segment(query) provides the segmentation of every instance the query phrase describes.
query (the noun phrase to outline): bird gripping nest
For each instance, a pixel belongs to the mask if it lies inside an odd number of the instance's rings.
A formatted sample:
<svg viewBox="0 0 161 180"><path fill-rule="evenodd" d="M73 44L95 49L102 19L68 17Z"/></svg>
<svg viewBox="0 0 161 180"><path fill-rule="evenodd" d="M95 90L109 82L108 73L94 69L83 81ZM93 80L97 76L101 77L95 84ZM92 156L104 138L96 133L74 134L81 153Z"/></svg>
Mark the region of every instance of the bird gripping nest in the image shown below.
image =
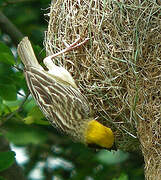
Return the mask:
<svg viewBox="0 0 161 180"><path fill-rule="evenodd" d="M43 61L48 70L47 72L38 62L36 58L30 42L26 36L18 45L18 53L25 67L24 72L28 87L33 97L44 114L51 124L55 126L63 132L69 135L74 139L87 145L96 147L103 148L111 149L113 145L114 141L114 136L112 130L109 128L104 126L91 117L91 112L88 101L84 95L80 91L76 85L74 80L70 74L65 68L57 66L53 63L52 59L57 56L73 49L80 46L86 42L88 38L83 41L84 42L78 43L80 40L80 38L78 39L72 44L65 49L51 56L46 57Z"/></svg>

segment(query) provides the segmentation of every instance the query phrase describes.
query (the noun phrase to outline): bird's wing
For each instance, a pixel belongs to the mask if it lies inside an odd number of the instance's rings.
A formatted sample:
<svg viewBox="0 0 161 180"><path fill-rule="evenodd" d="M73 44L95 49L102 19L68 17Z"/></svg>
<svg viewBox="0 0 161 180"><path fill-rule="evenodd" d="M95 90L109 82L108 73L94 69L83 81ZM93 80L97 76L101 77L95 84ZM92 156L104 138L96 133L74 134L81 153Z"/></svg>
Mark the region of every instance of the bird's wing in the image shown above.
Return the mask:
<svg viewBox="0 0 161 180"><path fill-rule="evenodd" d="M47 72L34 67L29 67L25 70L25 74L28 86L34 98L46 116L49 121L53 124L53 123L60 129L65 132L71 129L72 128L74 129L76 124L82 122L77 122L83 120L90 118L89 117L90 113L90 109L87 100L80 92L80 91L67 84L63 84L63 81L58 80L56 79Z"/></svg>

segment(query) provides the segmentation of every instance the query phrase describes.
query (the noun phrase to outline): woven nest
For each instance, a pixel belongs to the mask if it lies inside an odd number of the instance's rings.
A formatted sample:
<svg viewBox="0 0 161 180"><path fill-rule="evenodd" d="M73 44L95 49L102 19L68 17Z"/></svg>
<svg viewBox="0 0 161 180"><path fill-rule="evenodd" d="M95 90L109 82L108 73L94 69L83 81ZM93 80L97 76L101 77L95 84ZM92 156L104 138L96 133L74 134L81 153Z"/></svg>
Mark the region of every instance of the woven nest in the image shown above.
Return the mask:
<svg viewBox="0 0 161 180"><path fill-rule="evenodd" d="M50 16L48 30L46 33L45 44L47 55L53 54L65 48L63 41L64 40L70 45L79 35L83 41L87 37L91 38L85 45L56 59L55 63L59 65L63 65L73 76L78 86L88 99L93 110L93 115L99 121L112 128L115 134L116 146L120 149L127 151L142 151L144 155L147 180L153 173L157 174L161 173L161 146L161 58L161 24L159 12L161 8L159 2L150 0L144 1L137 0L135 1L115 1L109 0L105 1L85 0L75 0L71 1L67 0L54 0L51 4L49 16Z"/></svg>

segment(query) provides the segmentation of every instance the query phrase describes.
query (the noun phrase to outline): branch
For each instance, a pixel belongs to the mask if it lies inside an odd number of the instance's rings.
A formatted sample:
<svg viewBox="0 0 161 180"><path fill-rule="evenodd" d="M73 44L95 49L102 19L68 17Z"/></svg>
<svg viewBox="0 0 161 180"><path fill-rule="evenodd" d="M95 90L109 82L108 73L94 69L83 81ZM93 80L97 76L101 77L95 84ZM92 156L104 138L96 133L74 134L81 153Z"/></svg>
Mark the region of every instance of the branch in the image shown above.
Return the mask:
<svg viewBox="0 0 161 180"><path fill-rule="evenodd" d="M10 0L6 1L1 5L5 6L9 4L14 4L19 3L30 2L39 1L37 0Z"/></svg>
<svg viewBox="0 0 161 180"><path fill-rule="evenodd" d="M25 103L27 99L30 94L29 92L22 101L18 109L17 109L9 114L8 114L5 116L3 117L5 118L1 118L0 127L7 121L13 117L13 116L23 110L22 109L22 108Z"/></svg>
<svg viewBox="0 0 161 180"><path fill-rule="evenodd" d="M31 93L28 93L23 100L20 105L18 109L14 111L6 117L5 121L6 119L6 121L12 118L15 114L20 112L21 111L23 106L25 103L27 99L30 94Z"/></svg>
<svg viewBox="0 0 161 180"><path fill-rule="evenodd" d="M16 45L18 45L18 44L23 37L23 35L11 21L0 11L0 28L4 33L8 34Z"/></svg>

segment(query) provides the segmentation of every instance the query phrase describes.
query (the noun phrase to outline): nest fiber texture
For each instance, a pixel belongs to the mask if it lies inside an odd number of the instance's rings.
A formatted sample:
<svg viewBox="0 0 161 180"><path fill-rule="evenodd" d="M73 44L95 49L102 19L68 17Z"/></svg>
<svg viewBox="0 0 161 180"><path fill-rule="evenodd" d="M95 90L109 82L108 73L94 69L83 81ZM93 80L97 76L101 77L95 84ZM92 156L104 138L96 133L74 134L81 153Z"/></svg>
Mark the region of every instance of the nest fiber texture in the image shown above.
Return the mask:
<svg viewBox="0 0 161 180"><path fill-rule="evenodd" d="M71 1L67 0L54 0L51 5L49 16L50 16L48 30L46 33L45 43L47 55L55 53L64 48L63 39L69 44L75 41L78 35L83 39L90 37L89 42L75 51L70 52L55 60L55 64L63 65L73 76L78 86L88 99L92 107L94 117L106 125L111 127L115 133L117 147L123 150L130 151L138 151L140 142L146 165L145 167L147 179L151 179L154 173L161 177L159 167L161 170L161 90L161 34L161 24L159 12L161 9L159 2L150 0L142 1L138 0L134 1L126 0L128 1L109 0L105 1L85 0L75 0Z"/></svg>

